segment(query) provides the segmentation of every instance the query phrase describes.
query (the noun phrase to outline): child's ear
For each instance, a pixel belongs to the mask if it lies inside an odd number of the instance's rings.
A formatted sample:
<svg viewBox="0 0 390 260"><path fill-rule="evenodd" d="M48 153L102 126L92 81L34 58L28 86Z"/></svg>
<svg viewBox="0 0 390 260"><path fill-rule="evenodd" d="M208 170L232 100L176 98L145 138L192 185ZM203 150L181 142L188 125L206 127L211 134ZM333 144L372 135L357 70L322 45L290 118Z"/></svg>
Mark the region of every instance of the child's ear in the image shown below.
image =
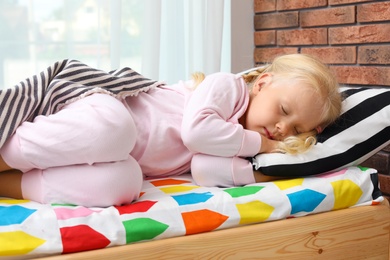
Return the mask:
<svg viewBox="0 0 390 260"><path fill-rule="evenodd" d="M263 86L268 84L270 82L272 75L269 73L265 73L261 75L256 79L254 85L253 83L252 91L255 95L256 94L260 91Z"/></svg>

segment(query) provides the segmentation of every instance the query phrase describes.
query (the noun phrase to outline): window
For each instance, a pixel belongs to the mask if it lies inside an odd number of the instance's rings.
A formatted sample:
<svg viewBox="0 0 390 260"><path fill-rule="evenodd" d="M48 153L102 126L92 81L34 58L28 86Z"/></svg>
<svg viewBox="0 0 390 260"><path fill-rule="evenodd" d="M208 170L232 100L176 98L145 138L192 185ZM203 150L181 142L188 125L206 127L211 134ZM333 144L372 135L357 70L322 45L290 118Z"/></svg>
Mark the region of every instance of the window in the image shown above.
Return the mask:
<svg viewBox="0 0 390 260"><path fill-rule="evenodd" d="M112 0L0 0L0 89L10 87L27 77L38 73L58 60L67 59L77 59L91 66L107 71L127 66L153 79L164 80L168 83L173 83L180 79L187 79L194 70L210 73L222 70L231 71L231 52L237 52L237 48L231 50L230 15L230 0ZM252 0L239 1L241 8L252 8ZM249 19L245 16L237 20L238 15L233 15L237 21ZM232 12L236 12L239 8L232 8ZM253 23L250 17L248 22ZM242 27L236 30L242 31Z"/></svg>

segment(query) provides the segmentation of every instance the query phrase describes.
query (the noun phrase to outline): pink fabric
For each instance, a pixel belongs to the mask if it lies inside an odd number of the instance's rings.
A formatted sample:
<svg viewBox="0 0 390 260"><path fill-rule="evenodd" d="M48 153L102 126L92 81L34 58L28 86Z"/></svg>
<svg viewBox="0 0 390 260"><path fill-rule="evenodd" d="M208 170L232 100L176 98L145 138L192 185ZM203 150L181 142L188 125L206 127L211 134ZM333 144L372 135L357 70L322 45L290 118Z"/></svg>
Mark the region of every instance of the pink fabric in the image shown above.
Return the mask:
<svg viewBox="0 0 390 260"><path fill-rule="evenodd" d="M64 107L60 112L49 116L38 116L32 123L24 122L0 151L1 155L7 164L14 168L23 170L26 174L23 178L23 193L30 198L44 202L60 200L88 203L88 198L84 198L85 193L78 193L77 189L85 186L87 179L90 187L104 186L105 174L92 175L99 165L112 166L111 162L119 162L129 160L129 154L133 159L131 169L139 167L145 177L163 177L181 174L190 171L190 167L197 170L196 174L200 179L209 177L208 185L225 186L242 185L254 182L251 164L241 157L253 156L260 150L261 138L259 133L246 130L238 123L239 118L243 115L248 105L249 97L247 86L241 77L226 73L217 73L207 77L194 91L190 90L191 81L184 82L143 92L135 97L128 97L122 102L108 95L100 94L91 95ZM131 180L125 182L130 192L141 189L136 169L133 183ZM133 178L132 171L128 170L126 174L116 176L118 185L122 185L121 178ZM116 200L112 198L104 203L117 203L131 199L134 194L124 199ZM80 185L73 184L80 166ZM60 193L61 189L69 189L70 192ZM82 171L91 172L83 175ZM96 192L90 193L99 196ZM191 162L194 155L196 159Z"/></svg>
<svg viewBox="0 0 390 260"><path fill-rule="evenodd" d="M106 94L94 94L69 105L57 113L47 116L37 116L33 122L25 122L18 128L16 132L5 144L0 151L5 162L12 167L26 172L34 168L42 169L68 165L126 160L135 143L136 129L134 122L122 102Z"/></svg>
<svg viewBox="0 0 390 260"><path fill-rule="evenodd" d="M120 205L130 203L139 197L143 181L141 169L136 161L130 156L127 160L105 163L97 163L92 165L84 164L50 168L45 170L35 169L23 174L22 183L22 190L24 198L43 203L67 203L91 207L95 206L104 207L114 205Z"/></svg>
<svg viewBox="0 0 390 260"><path fill-rule="evenodd" d="M249 102L249 95L247 86L242 77L226 73L219 73L208 76L198 87L189 100L185 108L181 132L183 141L188 148L193 152L225 157L242 156L252 156L258 153L261 143L261 137L259 133L244 129L238 122L239 119L245 112Z"/></svg>
<svg viewBox="0 0 390 260"><path fill-rule="evenodd" d="M177 84L163 87L150 90L144 93L140 93L135 97L127 97L126 102L128 110L135 123L137 130L136 143L130 154L139 162L144 175L150 177L163 177L177 175L190 171L190 165L192 154L183 144L181 137L181 126L185 100L191 95L191 91L188 87L192 82L180 82Z"/></svg>
<svg viewBox="0 0 390 260"><path fill-rule="evenodd" d="M219 157L202 154L195 154L192 160L191 170L194 181L198 184L202 186L206 186L211 187L215 186L222 187L239 186L248 184L255 183L255 181L251 164L245 159L237 157Z"/></svg>
<svg viewBox="0 0 390 260"><path fill-rule="evenodd" d="M190 170L191 159L194 153L202 153L217 156L227 157L242 156L254 156L259 150L261 138L259 133L246 130L238 123L238 119L244 114L249 101L249 94L246 84L241 77L226 73L219 73L208 76L194 91L190 90L191 82L182 82L178 84L151 90L145 93L141 93L136 97L127 98L127 105L136 125L138 134L136 144L131 154L140 164L144 175L151 177L163 177L181 174ZM232 174L231 171L224 174Z"/></svg>

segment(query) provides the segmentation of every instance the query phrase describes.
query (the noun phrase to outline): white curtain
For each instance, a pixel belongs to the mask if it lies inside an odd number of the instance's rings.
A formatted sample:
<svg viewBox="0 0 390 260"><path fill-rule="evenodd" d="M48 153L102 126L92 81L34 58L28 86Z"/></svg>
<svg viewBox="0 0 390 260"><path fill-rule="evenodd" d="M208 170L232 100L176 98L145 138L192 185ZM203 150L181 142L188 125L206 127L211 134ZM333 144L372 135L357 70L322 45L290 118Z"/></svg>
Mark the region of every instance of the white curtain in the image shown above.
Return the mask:
<svg viewBox="0 0 390 260"><path fill-rule="evenodd" d="M143 58L142 67L144 74L150 77L164 79L169 82L174 82L178 79L188 78L190 74L196 71L201 71L207 74L228 69L226 65L222 69L221 62L223 48L228 48L229 40L223 42L223 32L228 33L229 22L228 17L224 17L225 12L229 10L228 5L224 0L215 0L211 1L203 0L164 0L160 1L150 0L144 0L145 10L150 10L144 14Z"/></svg>
<svg viewBox="0 0 390 260"><path fill-rule="evenodd" d="M194 71L201 71L207 74L218 71L230 71L230 0L86 0L1 0L0 5L0 87L4 88L12 86L23 79L39 72L58 60L70 58L79 60L90 65L107 71L126 66L131 67L149 78L174 83L181 79L187 79Z"/></svg>

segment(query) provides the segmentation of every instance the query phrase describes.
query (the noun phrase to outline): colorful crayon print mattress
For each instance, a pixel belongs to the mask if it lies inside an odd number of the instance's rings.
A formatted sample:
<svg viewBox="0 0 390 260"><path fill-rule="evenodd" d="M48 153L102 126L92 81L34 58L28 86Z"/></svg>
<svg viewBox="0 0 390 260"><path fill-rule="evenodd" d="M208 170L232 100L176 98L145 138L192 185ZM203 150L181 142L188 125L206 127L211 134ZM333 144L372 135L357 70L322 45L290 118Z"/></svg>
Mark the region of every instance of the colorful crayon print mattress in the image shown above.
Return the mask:
<svg viewBox="0 0 390 260"><path fill-rule="evenodd" d="M378 187L376 170L359 167L351 167L340 171L313 177L300 178L228 188L215 188L197 186L189 175L145 181L140 199L131 204L104 208L89 208L73 205L44 205L31 201L0 198L0 259L25 259L33 257L63 254L122 245L136 242L161 239L235 227L248 224L283 219L351 207L358 206L379 204L383 199Z"/></svg>

